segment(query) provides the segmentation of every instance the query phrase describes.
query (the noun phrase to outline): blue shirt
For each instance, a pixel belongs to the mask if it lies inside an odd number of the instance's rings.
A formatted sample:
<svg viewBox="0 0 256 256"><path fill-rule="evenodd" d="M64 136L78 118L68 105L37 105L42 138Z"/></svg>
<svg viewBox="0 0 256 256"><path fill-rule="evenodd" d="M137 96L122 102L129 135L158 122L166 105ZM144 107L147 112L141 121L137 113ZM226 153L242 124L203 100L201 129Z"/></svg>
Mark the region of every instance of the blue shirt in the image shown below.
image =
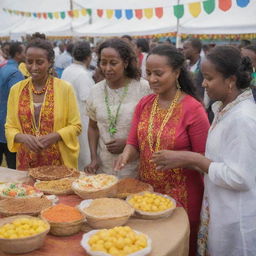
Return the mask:
<svg viewBox="0 0 256 256"><path fill-rule="evenodd" d="M0 70L0 142L2 143L6 143L5 132L5 128L4 126L6 121L7 107L7 103L10 90L11 87L18 82L24 79L23 75L22 74L19 70L18 68L18 64L15 60L11 59L9 60L8 60L7 64L1 67Z"/></svg>

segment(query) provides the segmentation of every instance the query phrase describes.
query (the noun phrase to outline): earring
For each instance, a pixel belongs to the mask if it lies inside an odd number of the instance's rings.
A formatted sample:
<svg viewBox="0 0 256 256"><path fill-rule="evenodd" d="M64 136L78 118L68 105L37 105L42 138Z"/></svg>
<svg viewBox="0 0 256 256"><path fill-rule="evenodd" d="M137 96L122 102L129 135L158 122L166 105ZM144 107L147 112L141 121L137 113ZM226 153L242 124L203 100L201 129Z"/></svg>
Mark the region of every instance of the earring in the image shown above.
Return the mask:
<svg viewBox="0 0 256 256"><path fill-rule="evenodd" d="M177 78L176 81L176 85L177 89L181 89L180 83L179 82Z"/></svg>

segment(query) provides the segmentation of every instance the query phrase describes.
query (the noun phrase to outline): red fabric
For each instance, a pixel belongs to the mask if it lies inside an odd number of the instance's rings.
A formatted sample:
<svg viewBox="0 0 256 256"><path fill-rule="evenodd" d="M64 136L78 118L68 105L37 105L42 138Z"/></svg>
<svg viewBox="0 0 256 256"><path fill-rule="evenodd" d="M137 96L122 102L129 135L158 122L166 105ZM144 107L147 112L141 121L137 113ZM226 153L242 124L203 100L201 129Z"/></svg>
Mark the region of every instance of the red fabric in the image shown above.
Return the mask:
<svg viewBox="0 0 256 256"><path fill-rule="evenodd" d="M141 180L152 185L155 191L169 195L176 199L179 205L183 206L187 211L189 218L191 231L190 242L190 255L195 255L196 247L197 232L200 219L200 214L203 192L203 179L199 172L192 170L187 170L179 168L167 171L156 170L154 164L149 161L152 157L152 153L149 146L148 137L148 124L153 102L155 99L156 95L153 94L143 97L136 107L129 135L126 143L135 146L140 152L140 164L139 175ZM166 149L173 150L186 150L195 152L204 153L209 126L207 115L202 105L192 97L187 95L177 104L170 119L166 125L162 132L160 143L160 150ZM153 141L156 142L156 137L167 110L158 108L157 112L153 122Z"/></svg>

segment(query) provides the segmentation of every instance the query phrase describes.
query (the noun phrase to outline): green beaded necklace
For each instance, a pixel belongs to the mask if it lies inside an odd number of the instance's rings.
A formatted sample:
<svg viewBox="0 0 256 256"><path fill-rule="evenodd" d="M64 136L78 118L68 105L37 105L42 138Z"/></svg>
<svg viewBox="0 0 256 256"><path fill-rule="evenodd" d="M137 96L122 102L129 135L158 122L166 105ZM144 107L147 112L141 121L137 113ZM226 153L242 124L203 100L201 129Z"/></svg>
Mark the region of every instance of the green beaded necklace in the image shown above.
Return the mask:
<svg viewBox="0 0 256 256"><path fill-rule="evenodd" d="M119 106L118 104L117 110L115 116L112 114L110 109L109 102L109 98L106 83L105 86L105 98L104 98L107 111L108 116L108 120L109 126L108 131L112 137L117 131L117 130L116 126L119 113L120 108L123 101L127 94L128 90L128 83L127 83L124 88L123 93L120 99Z"/></svg>

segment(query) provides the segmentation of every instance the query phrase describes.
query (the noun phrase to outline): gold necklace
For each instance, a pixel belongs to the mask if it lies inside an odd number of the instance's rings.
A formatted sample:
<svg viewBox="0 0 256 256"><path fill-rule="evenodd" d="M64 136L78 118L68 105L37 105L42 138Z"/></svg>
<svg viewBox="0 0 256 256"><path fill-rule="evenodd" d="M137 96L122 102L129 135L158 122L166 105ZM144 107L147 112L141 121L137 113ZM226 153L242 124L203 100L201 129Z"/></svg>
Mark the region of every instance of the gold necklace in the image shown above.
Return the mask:
<svg viewBox="0 0 256 256"><path fill-rule="evenodd" d="M152 132L154 127L153 128L153 124L154 118L157 112L157 108L159 99L159 95L156 97L153 103L151 111L149 120L148 133L148 140L151 152L155 152L159 151L160 145L160 139L164 128L167 123L172 115L173 112L177 104L181 94L181 91L179 90L178 89L173 100L169 107L167 112L158 131L156 140L155 149L154 151L153 146L153 136Z"/></svg>

